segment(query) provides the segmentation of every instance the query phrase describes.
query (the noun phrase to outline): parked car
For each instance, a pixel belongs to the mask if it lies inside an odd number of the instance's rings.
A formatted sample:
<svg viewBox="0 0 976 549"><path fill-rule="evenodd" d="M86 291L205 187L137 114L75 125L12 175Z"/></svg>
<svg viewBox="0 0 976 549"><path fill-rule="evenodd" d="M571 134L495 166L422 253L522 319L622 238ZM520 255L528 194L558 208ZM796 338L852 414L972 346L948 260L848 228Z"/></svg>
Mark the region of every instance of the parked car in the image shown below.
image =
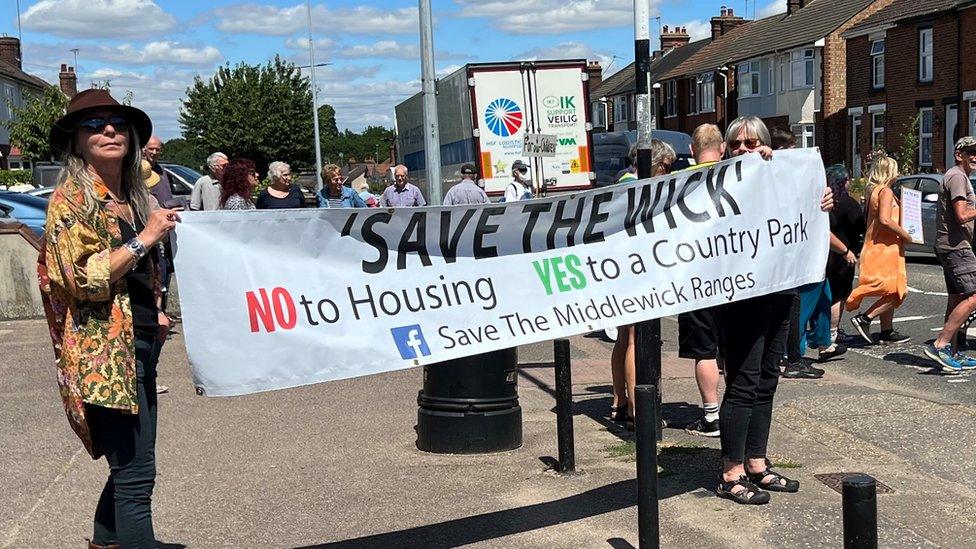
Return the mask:
<svg viewBox="0 0 976 549"><path fill-rule="evenodd" d="M39 235L43 237L46 218L46 211L48 200L27 194L7 191L0 191L0 205L5 206L9 209L8 214L26 225Z"/></svg>
<svg viewBox="0 0 976 549"><path fill-rule="evenodd" d="M31 190L26 192L27 194L41 198L49 199L55 188L54 185L50 187L43 187Z"/></svg>
<svg viewBox="0 0 976 549"><path fill-rule="evenodd" d="M596 176L595 186L607 186L616 182L623 169L630 167L629 150L637 143L637 134L635 130L622 132L593 133L593 163ZM690 152L691 137L685 133L666 130L653 130L652 137L670 144L678 157L672 167L672 171L684 169L693 164Z"/></svg>
<svg viewBox="0 0 976 549"><path fill-rule="evenodd" d="M934 249L936 233L936 221L939 190L943 178L942 174L917 174L898 178L893 186L895 192L899 197L902 188L908 188L921 191L922 197L922 215L924 244L910 243L906 244L906 251L930 254L934 255ZM971 176L971 183L976 190L976 171Z"/></svg>
<svg viewBox="0 0 976 549"><path fill-rule="evenodd" d="M189 202L191 193L196 182L203 175L196 171L186 166L164 163L159 164L169 177L171 192L174 199L181 201L184 208L189 209Z"/></svg>

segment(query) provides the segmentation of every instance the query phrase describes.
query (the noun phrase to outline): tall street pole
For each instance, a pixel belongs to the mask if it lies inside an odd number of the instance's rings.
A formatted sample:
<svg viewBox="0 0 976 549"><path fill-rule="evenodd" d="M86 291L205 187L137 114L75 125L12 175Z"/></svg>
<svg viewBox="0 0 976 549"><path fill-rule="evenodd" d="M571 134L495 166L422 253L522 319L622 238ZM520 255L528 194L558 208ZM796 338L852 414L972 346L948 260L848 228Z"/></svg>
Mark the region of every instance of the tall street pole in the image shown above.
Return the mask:
<svg viewBox="0 0 976 549"><path fill-rule="evenodd" d="M659 547L659 519L657 465L657 441L661 439L660 387L661 379L661 325L659 319L639 323L635 325L636 399L636 439L639 548L646 549ZM652 154L651 147L654 109L657 103L651 101L650 70L649 0L634 0L635 59L637 132L637 174L639 179L650 178L652 170Z"/></svg>
<svg viewBox="0 0 976 549"><path fill-rule="evenodd" d="M439 129L435 80L431 5L430 0L419 0L419 7L422 62L422 83L425 149L426 172L429 190L428 204L433 205L440 205L442 201L442 189Z"/></svg>
<svg viewBox="0 0 976 549"><path fill-rule="evenodd" d="M317 88L315 74L314 45L312 30L312 13L311 0L307 0L307 17L309 46L310 66L310 80L312 95L312 106L314 130L314 144L316 163L316 174L315 179L317 192L322 190L323 184L321 176L322 166L317 95Z"/></svg>

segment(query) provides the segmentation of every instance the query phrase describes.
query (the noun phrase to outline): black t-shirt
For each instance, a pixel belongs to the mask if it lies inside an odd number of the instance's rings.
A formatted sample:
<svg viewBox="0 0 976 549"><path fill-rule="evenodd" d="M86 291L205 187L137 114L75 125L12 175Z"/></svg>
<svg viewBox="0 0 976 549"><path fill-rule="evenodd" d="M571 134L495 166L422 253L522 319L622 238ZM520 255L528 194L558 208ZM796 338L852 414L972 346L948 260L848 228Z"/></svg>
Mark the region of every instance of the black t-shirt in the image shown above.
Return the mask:
<svg viewBox="0 0 976 549"><path fill-rule="evenodd" d="M146 256L139 260L134 269L129 271L125 276L129 295L133 321L134 330L155 331L158 327L158 310L156 302L151 269L154 263L150 263L150 256L158 260L155 247L152 247ZM142 223L136 218L136 228L131 227L125 220L120 217L119 224L123 242L127 242L136 236L143 228Z"/></svg>
<svg viewBox="0 0 976 549"><path fill-rule="evenodd" d="M831 232L836 236L855 254L859 254L862 246L866 228L864 214L861 206L849 194L836 198L834 207L829 214ZM842 259L842 254L832 253L831 259Z"/></svg>
<svg viewBox="0 0 976 549"><path fill-rule="evenodd" d="M279 209L304 208L304 197L302 192L297 186L292 185L287 196L283 198L278 198L271 195L267 189L262 190L255 202L256 209Z"/></svg>

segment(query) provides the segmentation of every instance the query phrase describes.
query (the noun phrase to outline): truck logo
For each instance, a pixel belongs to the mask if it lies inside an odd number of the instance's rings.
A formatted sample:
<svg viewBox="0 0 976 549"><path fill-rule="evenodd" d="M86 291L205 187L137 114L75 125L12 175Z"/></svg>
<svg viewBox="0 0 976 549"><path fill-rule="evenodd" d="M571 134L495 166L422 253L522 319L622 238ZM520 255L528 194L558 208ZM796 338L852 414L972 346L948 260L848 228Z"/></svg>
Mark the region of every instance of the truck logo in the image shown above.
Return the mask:
<svg viewBox="0 0 976 549"><path fill-rule="evenodd" d="M493 101L487 106L484 117L486 124L491 132L501 137L508 137L518 132L522 125L523 121L523 114L521 109L517 103L513 100L508 98L500 98Z"/></svg>
<svg viewBox="0 0 976 549"><path fill-rule="evenodd" d="M576 145L576 139L574 138L558 138L559 145Z"/></svg>
<svg viewBox="0 0 976 549"><path fill-rule="evenodd" d="M543 104L546 108L555 109L575 109L576 107L574 103L575 99L575 96L548 96L543 99Z"/></svg>

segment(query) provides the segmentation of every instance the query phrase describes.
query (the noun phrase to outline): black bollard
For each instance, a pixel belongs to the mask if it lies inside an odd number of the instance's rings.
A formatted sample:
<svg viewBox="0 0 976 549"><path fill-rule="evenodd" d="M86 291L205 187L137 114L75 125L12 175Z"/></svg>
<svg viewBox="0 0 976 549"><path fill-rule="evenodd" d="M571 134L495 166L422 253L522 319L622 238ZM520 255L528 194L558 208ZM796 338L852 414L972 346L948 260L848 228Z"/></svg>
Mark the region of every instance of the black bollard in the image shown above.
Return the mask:
<svg viewBox="0 0 976 549"><path fill-rule="evenodd" d="M557 429L559 472L568 473L575 471L575 460L571 369L570 344L567 339L558 339L553 341L554 351L556 399Z"/></svg>
<svg viewBox="0 0 976 549"><path fill-rule="evenodd" d="M870 476L861 474L844 477L842 484L844 543L845 549L877 549L878 545L877 530L877 511L876 480Z"/></svg>
<svg viewBox="0 0 976 549"><path fill-rule="evenodd" d="M661 327L660 318L634 324L635 336L636 386L647 385L652 386L654 390L653 401L655 420L655 440L661 441L663 437L662 426L661 396L660 392L662 371L661 362Z"/></svg>
<svg viewBox="0 0 976 549"><path fill-rule="evenodd" d="M635 434L637 473L639 544L640 549L651 549L658 548L660 543L659 528L657 449L656 434L659 428L659 420L655 412L655 400L658 393L657 388L651 385L637 385L635 389L635 411L636 415L635 426Z"/></svg>
<svg viewBox="0 0 976 549"><path fill-rule="evenodd" d="M489 453L514 449L522 446L522 420L517 391L517 348L510 348L423 366L424 378L423 387L418 396L417 448L421 450L434 453L461 454Z"/></svg>

